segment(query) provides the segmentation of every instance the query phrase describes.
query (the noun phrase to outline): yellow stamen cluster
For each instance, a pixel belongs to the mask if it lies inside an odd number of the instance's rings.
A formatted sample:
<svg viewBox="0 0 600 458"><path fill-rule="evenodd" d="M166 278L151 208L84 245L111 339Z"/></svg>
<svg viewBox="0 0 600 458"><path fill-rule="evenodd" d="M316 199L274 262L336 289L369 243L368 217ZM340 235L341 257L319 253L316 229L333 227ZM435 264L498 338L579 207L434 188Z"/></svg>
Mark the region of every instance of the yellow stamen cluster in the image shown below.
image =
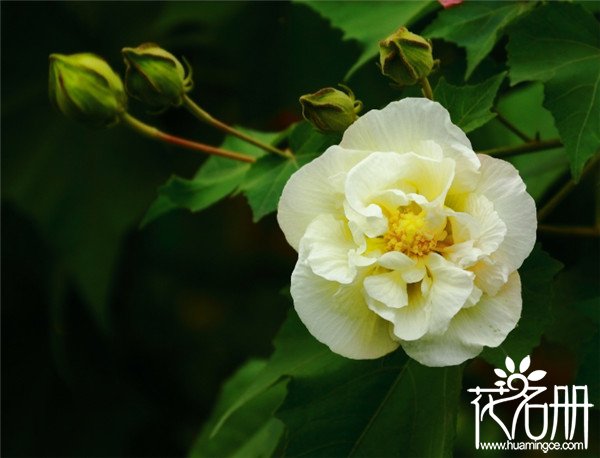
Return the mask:
<svg viewBox="0 0 600 458"><path fill-rule="evenodd" d="M383 237L388 251L399 251L411 257L418 257L423 256L435 249L439 239L435 234L428 233L425 228L425 220L423 211L417 214L403 209L397 209L388 216L388 231Z"/></svg>

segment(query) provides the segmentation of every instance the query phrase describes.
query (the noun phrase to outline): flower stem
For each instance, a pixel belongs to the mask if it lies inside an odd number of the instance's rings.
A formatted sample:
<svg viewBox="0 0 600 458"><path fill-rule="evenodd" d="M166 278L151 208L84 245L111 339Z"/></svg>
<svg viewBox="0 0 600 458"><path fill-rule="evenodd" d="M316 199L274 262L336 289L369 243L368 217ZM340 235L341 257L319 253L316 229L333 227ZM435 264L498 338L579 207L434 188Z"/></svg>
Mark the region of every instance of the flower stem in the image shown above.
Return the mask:
<svg viewBox="0 0 600 458"><path fill-rule="evenodd" d="M501 114L497 111L495 111L497 117L495 118L509 130L521 139L526 142L531 142L535 140L530 137L518 128Z"/></svg>
<svg viewBox="0 0 600 458"><path fill-rule="evenodd" d="M127 113L123 113L122 118L126 125L138 133L147 137L167 143L189 149L203 152L209 154L223 157L234 160L251 163L257 161L254 157L200 143L165 133L154 127L144 123Z"/></svg>
<svg viewBox="0 0 600 458"><path fill-rule="evenodd" d="M507 157L526 153L551 149L558 148L563 145L560 139L553 139L551 140L534 140L522 145L507 147L502 147L479 151L482 154L486 154L497 157Z"/></svg>
<svg viewBox="0 0 600 458"><path fill-rule="evenodd" d="M230 126L215 118L203 109L190 98L186 94L184 97L184 106L198 119L222 131L239 138L264 150L281 156L287 158L293 158L293 154L291 152L281 150L271 145L262 142Z"/></svg>
<svg viewBox="0 0 600 458"><path fill-rule="evenodd" d="M538 225L538 231L544 233L555 235L577 236L586 237L600 237L600 226L569 226L547 225Z"/></svg>
<svg viewBox="0 0 600 458"><path fill-rule="evenodd" d="M556 207L576 186L575 180L571 178L568 182L564 184L562 188L538 211L537 216L538 221L541 221L547 217ZM582 177L589 173L600 160L600 155L598 155L589 162L582 172L581 177Z"/></svg>
<svg viewBox="0 0 600 458"><path fill-rule="evenodd" d="M422 88L422 92L425 97L431 100L434 100L433 93L431 86L427 78L428 77L423 77L419 82Z"/></svg>

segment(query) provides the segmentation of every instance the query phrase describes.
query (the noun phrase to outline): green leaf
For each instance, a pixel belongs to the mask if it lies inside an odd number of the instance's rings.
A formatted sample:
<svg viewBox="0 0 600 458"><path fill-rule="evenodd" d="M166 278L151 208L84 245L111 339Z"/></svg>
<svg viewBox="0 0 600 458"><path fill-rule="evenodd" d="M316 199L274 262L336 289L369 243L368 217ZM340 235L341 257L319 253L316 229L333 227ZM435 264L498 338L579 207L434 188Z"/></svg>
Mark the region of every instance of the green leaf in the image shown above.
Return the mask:
<svg viewBox="0 0 600 458"><path fill-rule="evenodd" d="M496 106L499 112L514 125L531 138L538 136L544 139L557 138L558 134L551 115L543 106L543 85L539 82L519 88L502 96ZM516 167L527 186L528 193L538 202L545 196L549 188L568 172L569 165L567 156L564 148L518 155L508 159ZM512 134L510 140L498 139L486 132L486 136L496 145L509 143L515 145L522 144L522 140ZM505 132L510 132L503 126L498 126Z"/></svg>
<svg viewBox="0 0 600 458"><path fill-rule="evenodd" d="M171 177L158 191L158 197L151 205L141 223L142 227L168 212L178 208L186 209L195 212L205 209L232 193L242 182L246 173L251 169L251 164L218 157L210 157L199 169L192 179L186 179L175 176ZM227 136L220 147L260 158L266 154L263 150L236 137ZM267 143L276 142L281 139L281 133L268 133L239 128L238 129Z"/></svg>
<svg viewBox="0 0 600 458"><path fill-rule="evenodd" d="M263 360L251 360L239 369L224 385L212 415L204 426L198 438L189 454L190 457L267 457L272 455L284 432L284 427L281 421L273 417L273 413L280 405L285 397L287 381L281 381L269 387L231 415L217 434L211 436L211 432L219 418L235 401L239 395L251 385L254 380L264 369L267 363Z"/></svg>
<svg viewBox="0 0 600 458"><path fill-rule="evenodd" d="M600 334L597 330L592 339L588 344L588 350L585 354L577 373L576 380L576 385L588 385L589 402L593 404L595 409L600 409L600 356L598 350L600 347ZM597 299L595 305L597 308L598 303Z"/></svg>
<svg viewBox="0 0 600 458"><path fill-rule="evenodd" d="M266 393L289 378L288 395L276 416L283 420L287 428L285 454L291 456L303 454L314 456L449 456L452 449L461 380L462 367L442 368L426 368L411 360L400 350L382 359L359 361L347 359L333 353L310 334L292 310L275 341L276 350L264 367L246 371L245 381L225 391L213 417L206 429L211 429L210 436L216 440L240 412L247 411ZM412 428L414 424L428 424L428 429Z"/></svg>
<svg viewBox="0 0 600 458"><path fill-rule="evenodd" d="M469 132L483 125L495 117L496 115L490 111L499 88L507 73L503 72L486 80L480 84L468 86L455 86L447 83L443 77L439 80L434 92L435 100L442 104L450 113L452 121L464 131Z"/></svg>
<svg viewBox="0 0 600 458"><path fill-rule="evenodd" d="M360 57L347 73L345 80L351 77L354 72L369 60L378 54L379 50L378 42L386 37L402 26L408 27L435 7L435 3L427 1L412 1L398 2L380 1L358 2L330 1L295 0L300 3L306 4L325 18L331 21L332 26L341 29L344 33L343 37L347 40L357 40L362 50Z"/></svg>
<svg viewBox="0 0 600 458"><path fill-rule="evenodd" d="M284 187L291 175L303 165L317 156L315 155L305 155L297 155L295 160L289 160L271 156L265 157L259 160L253 166L242 184L241 189L247 198L253 213L253 221L257 222L263 217L277 209L278 202Z"/></svg>
<svg viewBox="0 0 600 458"><path fill-rule="evenodd" d="M258 221L264 216L276 210L281 194L286 183L292 174L302 166L321 154L328 146L338 141L340 136L332 135L324 135L314 130L307 122L296 125L290 134L290 146L295 155L295 159L288 160L272 155L261 158L253 165L241 184L240 189L247 198L253 213L253 221Z"/></svg>
<svg viewBox="0 0 600 458"><path fill-rule="evenodd" d="M311 124L306 121L296 124L290 133L289 139L290 147L295 154L320 154L326 150L329 146L340 143L341 138L341 134L324 134L317 131L313 128Z"/></svg>
<svg viewBox="0 0 600 458"><path fill-rule="evenodd" d="M465 2L458 6L441 11L436 18L422 34L428 37L433 38L441 38L466 48L467 58L467 67L464 79L468 79L478 65L492 50L507 26L518 17L533 7L533 2L487 2Z"/></svg>
<svg viewBox="0 0 600 458"><path fill-rule="evenodd" d="M585 163L600 149L600 48L598 44L598 23L592 15L580 6L558 2L539 7L509 30L508 63L510 70L510 78L513 85L523 81L544 81L545 93L544 105L552 114L570 159L572 175L578 180Z"/></svg>
<svg viewBox="0 0 600 458"><path fill-rule="evenodd" d="M288 396L276 415L284 421L287 428L285 456L339 457L344 456L425 456L430 457L451 456L461 384L462 367L427 368L409 359L400 351L389 356L375 361L355 361L346 359L335 371L314 372L305 377L294 377L288 386ZM415 425L428 425L424 429Z"/></svg>
<svg viewBox="0 0 600 458"><path fill-rule="evenodd" d="M552 283L554 276L563 268L562 264L543 251L538 243L519 271L521 277L523 304L521 318L516 328L510 333L505 341L497 348L487 348L481 355L484 359L497 367L501 367L506 356L510 356L514 360L520 360L524 357L531 354L532 349L540 343L541 336L552 321L552 314L551 305L553 296Z"/></svg>
<svg viewBox="0 0 600 458"><path fill-rule="evenodd" d="M292 311L274 341L275 351L262 371L253 375L250 385L244 385L244 389L238 390L239 394L233 401L228 403L216 417L218 418L210 433L211 437L218 435L220 430L227 422L230 417L281 380L287 377L304 377L314 373L323 373L336 370L343 361L323 345L311 336L299 320L294 312Z"/></svg>

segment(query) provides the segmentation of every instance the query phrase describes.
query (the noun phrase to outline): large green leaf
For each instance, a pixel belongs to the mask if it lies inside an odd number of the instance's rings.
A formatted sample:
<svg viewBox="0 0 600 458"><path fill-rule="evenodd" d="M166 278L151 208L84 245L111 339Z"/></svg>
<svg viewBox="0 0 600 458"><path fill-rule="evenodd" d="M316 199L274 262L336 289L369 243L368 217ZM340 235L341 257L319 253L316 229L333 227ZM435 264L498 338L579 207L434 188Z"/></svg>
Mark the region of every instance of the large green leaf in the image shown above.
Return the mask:
<svg viewBox="0 0 600 458"><path fill-rule="evenodd" d="M289 159L282 159L278 157L270 156L260 159L250 170L241 186L241 189L247 198L253 213L253 221L256 222L266 215L276 210L283 189L290 176L303 165L317 156L304 154L296 156L295 160Z"/></svg>
<svg viewBox="0 0 600 458"><path fill-rule="evenodd" d="M203 164L192 179L186 179L174 176L169 179L166 184L159 188L158 196L148 210L142 222L142 226L170 211L178 208L187 209L193 212L201 211L238 190L243 192L252 208L254 221L258 221L266 215L276 210L280 195L286 182L295 171L324 151L326 147L336 142L340 137L333 135L324 135L317 132L305 121L279 133L267 133L240 128L238 129L266 143L276 144L287 138L291 149L295 154L295 158L290 160L265 152L259 148L235 137L229 136L225 138L222 148L250 155L258 159L256 163L251 164L218 157L211 157Z"/></svg>
<svg viewBox="0 0 600 458"><path fill-rule="evenodd" d="M446 82L444 78L440 79L435 89L434 94L435 100L442 104L450 113L452 121L464 131L469 132L483 125L495 117L496 115L490 111L492 107L498 90L507 73L503 73L494 76L479 84L470 86L455 86Z"/></svg>
<svg viewBox="0 0 600 458"><path fill-rule="evenodd" d="M193 457L270 457L277 446L284 431L284 427L281 421L273 417L274 411L279 407L286 395L286 381L282 380L265 390L235 412L215 435L211 437L211 432L220 417L236 400L238 396L252 384L254 380L264 369L267 363L262 360L251 360L239 369L224 385L212 415L205 425L189 455Z"/></svg>
<svg viewBox="0 0 600 458"><path fill-rule="evenodd" d="M441 11L436 19L423 33L427 37L445 39L466 48L467 58L467 66L465 79L468 79L479 63L489 54L507 26L522 14L532 8L534 2L465 2L460 5Z"/></svg>
<svg viewBox="0 0 600 458"><path fill-rule="evenodd" d="M531 138L539 137L545 139L549 139L559 137L551 114L543 106L543 85L539 82L519 88L502 96L497 103L496 107L499 112L514 125ZM518 170L526 184L528 193L538 202L545 196L549 188L568 172L569 165L567 156L563 147L557 149L518 155L509 159ZM486 136L496 145L511 143L515 145L521 144L522 140L511 134L510 140L497 139L492 135ZM505 134L510 132L504 127L499 126ZM527 107L526 111L523 107Z"/></svg>
<svg viewBox="0 0 600 458"><path fill-rule="evenodd" d="M552 113L570 159L571 171L574 177L578 179L585 164L600 148L600 49L598 35L599 22L581 6L556 2L538 8L509 30L508 59L510 70L510 78L513 85L523 81L544 81L545 97L544 105Z"/></svg>
<svg viewBox="0 0 600 458"><path fill-rule="evenodd" d="M551 305L553 296L552 285L553 278L562 268L562 264L543 251L540 246L538 244L519 270L521 276L523 304L521 318L516 328L510 333L505 341L497 348L486 349L481 356L495 366L501 367L506 356L519 361L526 356L540 343L541 336L552 321L552 314Z"/></svg>
<svg viewBox="0 0 600 458"><path fill-rule="evenodd" d="M589 346L588 350L585 354L577 373L576 380L577 385L588 385L589 401L593 404L596 409L600 409L600 358L598 352L598 348L600 348L600 334L597 330L588 344ZM597 299L595 304L596 308L598 304L598 299Z"/></svg>
<svg viewBox="0 0 600 458"><path fill-rule="evenodd" d="M276 352L263 368L251 374L233 390L229 386L223 396L226 402L220 402L213 420L206 427L212 431L209 436L216 440L224 433L241 413L251 410L265 394L289 378L288 395L277 415L287 426L285 455L336 456L356 455L383 456L450 456L455 430L455 421L461 381L462 367L444 368L426 368L409 359L401 350L381 359L360 361L347 359L333 353L310 335L295 313L291 312L275 341ZM412 427L419 424L428 424L428 430Z"/></svg>
<svg viewBox="0 0 600 458"><path fill-rule="evenodd" d="M334 372L314 373L307 377L293 378L288 387L289 394L277 414L284 422L288 430L284 452L288 456L338 457L344 456L429 457L450 456L452 451L461 384L462 367L427 368L409 359L400 351L388 357L374 361L356 361L346 360L343 367Z"/></svg>
<svg viewBox="0 0 600 458"><path fill-rule="evenodd" d="M337 356L311 336L297 318L295 312L291 312L289 317L283 325L274 341L275 351L262 371L254 376L252 382L239 391L237 397L224 408L211 430L210 437L216 436L232 415L280 381L287 377L301 377L316 373L323 373L335 370L343 365L344 359Z"/></svg>
<svg viewBox="0 0 600 458"><path fill-rule="evenodd" d="M346 80L362 65L378 54L378 42L392 33L401 26L409 26L435 7L431 1L406 1L400 2L380 1L356 2L330 1L296 0L309 6L331 22L332 26L341 29L344 33L344 39L359 41L362 51L359 58L346 75Z"/></svg>
<svg viewBox="0 0 600 458"><path fill-rule="evenodd" d="M158 197L151 205L143 219L142 226L146 225L160 216L172 210L179 208L187 209L193 212L201 211L232 193L242 182L246 173L251 169L251 164L218 157L210 157L199 169L191 180L175 176L171 177L158 191ZM222 148L246 154L256 158L259 158L266 154L263 150L238 138L231 136L227 136L221 146ZM246 133L268 143L278 141L282 135L278 133L269 133L240 129Z"/></svg>

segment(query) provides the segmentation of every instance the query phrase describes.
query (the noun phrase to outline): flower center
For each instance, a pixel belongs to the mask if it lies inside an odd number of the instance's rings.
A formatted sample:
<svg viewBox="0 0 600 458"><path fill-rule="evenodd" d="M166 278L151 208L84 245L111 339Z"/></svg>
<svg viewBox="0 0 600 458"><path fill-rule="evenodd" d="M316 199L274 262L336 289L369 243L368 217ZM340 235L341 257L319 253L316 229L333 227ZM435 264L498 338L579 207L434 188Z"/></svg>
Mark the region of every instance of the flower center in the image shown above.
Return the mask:
<svg viewBox="0 0 600 458"><path fill-rule="evenodd" d="M436 248L438 241L442 239L446 236L445 232L439 236L426 229L425 215L423 211L417 214L405 208L399 208L390 214L388 218L388 232L382 237L386 244L387 251L399 251L411 257L419 257L427 254Z"/></svg>

